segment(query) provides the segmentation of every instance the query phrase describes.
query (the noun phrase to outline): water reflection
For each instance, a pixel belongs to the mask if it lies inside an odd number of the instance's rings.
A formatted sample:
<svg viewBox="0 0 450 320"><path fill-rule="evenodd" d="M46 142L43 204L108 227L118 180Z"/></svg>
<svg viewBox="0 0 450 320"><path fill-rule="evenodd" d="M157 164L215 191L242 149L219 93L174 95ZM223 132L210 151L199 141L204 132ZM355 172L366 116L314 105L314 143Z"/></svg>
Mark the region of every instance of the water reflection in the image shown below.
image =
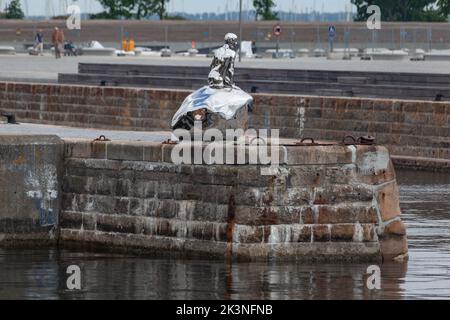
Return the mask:
<svg viewBox="0 0 450 320"><path fill-rule="evenodd" d="M400 186L401 202L403 213L402 219L407 223L410 255L406 280L402 288L408 298L437 298L446 299L450 298L450 179L450 175L439 173L421 173L405 171L400 171L398 175Z"/></svg>
<svg viewBox="0 0 450 320"><path fill-rule="evenodd" d="M154 259L134 258L125 256L48 250L0 250L0 299L22 298L31 299L204 299L384 299L450 298L450 253L448 249L450 240L450 175L402 172L399 176L403 217L408 227L411 260L406 264L389 263L381 266L381 290L370 291L366 286L368 264L323 264L307 265L292 263L261 263L229 264L215 261ZM74 264L82 268L82 290L77 292L66 290L67 267Z"/></svg>
<svg viewBox="0 0 450 320"><path fill-rule="evenodd" d="M406 264L383 265L382 273L390 276L382 277L382 291L369 291L365 285L367 277L366 272L368 264L354 265L313 265L253 263L229 265L219 262L185 260L165 260L134 258L85 253L81 254L65 251L60 252L41 250L21 251L19 255L16 250L2 250L0 254L3 260L0 269L0 297L7 299L17 298L36 299L42 298L51 299L93 299L97 298L112 299L336 299L392 299L401 298L400 287L406 272ZM82 291L73 292L66 289L67 267L72 264L79 265L82 270Z"/></svg>

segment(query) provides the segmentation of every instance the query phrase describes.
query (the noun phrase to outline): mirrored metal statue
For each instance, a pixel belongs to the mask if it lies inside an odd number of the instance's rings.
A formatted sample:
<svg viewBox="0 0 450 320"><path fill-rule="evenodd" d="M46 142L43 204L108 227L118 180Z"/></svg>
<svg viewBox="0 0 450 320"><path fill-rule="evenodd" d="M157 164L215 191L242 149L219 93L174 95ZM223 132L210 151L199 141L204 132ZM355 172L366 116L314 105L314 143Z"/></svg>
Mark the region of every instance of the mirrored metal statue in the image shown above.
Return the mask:
<svg viewBox="0 0 450 320"><path fill-rule="evenodd" d="M237 48L238 50L238 37L234 34L230 33L225 36L225 44L220 48L215 51L215 55L212 62L208 79L208 85L198 90L187 97L173 118L171 125L173 130L180 129L185 129L190 130L194 125L194 121L202 121L204 129L209 128L226 129L231 128L235 129L240 128L246 129L248 120L248 111L252 109L253 105L253 98L234 84L234 76L235 72L234 67Z"/></svg>

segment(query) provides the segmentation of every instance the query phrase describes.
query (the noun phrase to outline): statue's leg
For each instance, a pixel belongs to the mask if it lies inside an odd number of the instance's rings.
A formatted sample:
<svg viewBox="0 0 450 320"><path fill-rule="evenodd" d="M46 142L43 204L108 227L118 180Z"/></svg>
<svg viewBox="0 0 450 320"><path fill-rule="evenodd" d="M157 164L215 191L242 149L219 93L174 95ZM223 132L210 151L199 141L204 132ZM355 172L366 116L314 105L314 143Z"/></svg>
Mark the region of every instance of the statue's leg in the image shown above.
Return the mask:
<svg viewBox="0 0 450 320"><path fill-rule="evenodd" d="M220 73L215 70L212 70L209 75L208 77L208 81L210 86L219 87L223 87L224 83L224 81L220 74Z"/></svg>

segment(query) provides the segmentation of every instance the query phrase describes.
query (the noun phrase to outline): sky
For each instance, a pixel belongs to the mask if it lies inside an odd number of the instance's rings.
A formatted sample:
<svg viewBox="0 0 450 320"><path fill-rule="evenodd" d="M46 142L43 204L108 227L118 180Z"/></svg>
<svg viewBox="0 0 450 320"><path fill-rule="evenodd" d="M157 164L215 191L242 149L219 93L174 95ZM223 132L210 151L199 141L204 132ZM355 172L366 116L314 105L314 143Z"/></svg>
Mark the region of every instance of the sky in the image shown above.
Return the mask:
<svg viewBox="0 0 450 320"><path fill-rule="evenodd" d="M49 14L54 15L63 14L67 5L76 2L80 5L82 12L89 12L89 13L101 11L102 8L96 0L79 0L75 1L69 0L21 0L23 8L26 14L34 16L39 15L45 16ZM230 11L237 11L239 6L239 0L170 0L168 6L169 12L185 12L190 13L209 12L224 13L227 6ZM310 12L315 8L317 11L334 12L346 11L346 6L350 6L350 0L274 0L277 5L276 10L289 11L292 9L295 12ZM252 0L243 0L243 6L244 10L252 8ZM0 0L0 7L3 9L10 0Z"/></svg>

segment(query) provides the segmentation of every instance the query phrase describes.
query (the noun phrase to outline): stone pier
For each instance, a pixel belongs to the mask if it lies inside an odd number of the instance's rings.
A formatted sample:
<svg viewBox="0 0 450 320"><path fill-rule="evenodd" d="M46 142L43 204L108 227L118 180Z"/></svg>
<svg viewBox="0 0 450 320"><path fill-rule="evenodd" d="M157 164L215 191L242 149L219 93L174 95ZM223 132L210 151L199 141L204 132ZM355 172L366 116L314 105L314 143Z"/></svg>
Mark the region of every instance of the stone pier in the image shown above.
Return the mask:
<svg viewBox="0 0 450 320"><path fill-rule="evenodd" d="M212 165L204 164L194 165L174 164L170 158L174 145L139 142L95 142L84 140L66 140L62 203L60 218L61 244L88 247L99 247L116 251L171 255L212 257L222 259L247 260L355 261L404 259L408 251L405 227L400 218L399 197L394 169L387 149L381 146L343 145L338 144L307 146L298 146L290 143L279 146L280 166L268 175L261 175L262 165Z"/></svg>
<svg viewBox="0 0 450 320"><path fill-rule="evenodd" d="M182 146L152 142L96 141L73 139L61 139L54 136L9 136L0 136L0 246L28 244L34 246L41 244L100 248L119 252L190 257L196 256L238 260L361 261L404 259L408 251L405 226L401 221L396 177L389 153L386 147L336 144L298 145L293 141L285 141L271 150L271 156L277 154L280 165L267 171L267 166L250 162L248 156L241 165L175 164L172 160L173 149ZM236 147L234 143L223 146L225 154ZM253 147L246 145L240 147L247 156Z"/></svg>

